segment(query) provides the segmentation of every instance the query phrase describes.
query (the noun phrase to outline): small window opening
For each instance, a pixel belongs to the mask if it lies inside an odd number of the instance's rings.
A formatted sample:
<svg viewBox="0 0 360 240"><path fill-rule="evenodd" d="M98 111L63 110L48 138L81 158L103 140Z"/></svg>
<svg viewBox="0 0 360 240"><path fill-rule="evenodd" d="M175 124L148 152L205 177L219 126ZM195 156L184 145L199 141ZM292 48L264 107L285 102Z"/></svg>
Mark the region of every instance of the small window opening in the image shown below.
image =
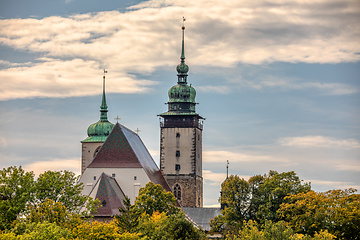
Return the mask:
<svg viewBox="0 0 360 240"><path fill-rule="evenodd" d="M181 201L181 188L179 184L175 184L174 189L173 187L173 192L176 199L180 201Z"/></svg>
<svg viewBox="0 0 360 240"><path fill-rule="evenodd" d="M176 152L176 157L180 157L180 151L178 149Z"/></svg>
<svg viewBox="0 0 360 240"><path fill-rule="evenodd" d="M180 138L180 133L176 133L176 138Z"/></svg>
<svg viewBox="0 0 360 240"><path fill-rule="evenodd" d="M134 180L137 180L137 176L134 176Z"/></svg>
<svg viewBox="0 0 360 240"><path fill-rule="evenodd" d="M112 176L114 179L116 175L113 173Z"/></svg>
<svg viewBox="0 0 360 240"><path fill-rule="evenodd" d="M102 204L102 207L105 207L107 203L104 199L101 204Z"/></svg>
<svg viewBox="0 0 360 240"><path fill-rule="evenodd" d="M178 171L180 171L180 164L176 164L175 166L175 170Z"/></svg>
<svg viewBox="0 0 360 240"><path fill-rule="evenodd" d="M94 176L94 180L96 180L96 176Z"/></svg>

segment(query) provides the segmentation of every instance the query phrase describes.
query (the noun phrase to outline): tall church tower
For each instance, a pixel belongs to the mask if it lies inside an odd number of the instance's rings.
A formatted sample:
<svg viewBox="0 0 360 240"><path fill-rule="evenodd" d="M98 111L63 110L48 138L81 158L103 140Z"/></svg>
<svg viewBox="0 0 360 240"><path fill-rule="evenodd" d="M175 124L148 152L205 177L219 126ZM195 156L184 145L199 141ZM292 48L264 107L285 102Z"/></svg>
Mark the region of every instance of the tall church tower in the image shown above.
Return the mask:
<svg viewBox="0 0 360 240"><path fill-rule="evenodd" d="M95 123L90 125L87 130L88 137L82 141L81 140L82 146L82 156L81 173L84 173L85 170L92 161L114 126L115 125L108 121L107 112L108 107L106 103L105 88L105 75L106 71L104 69L103 83L103 87L102 102L100 108L100 120Z"/></svg>
<svg viewBox="0 0 360 240"><path fill-rule="evenodd" d="M192 86L187 84L187 79L189 68L185 63L184 44L184 33L185 27L182 25L182 40L181 63L176 67L178 79L177 85L173 86L168 92L169 98L168 107L168 111L159 115L161 119L160 125L161 129L160 152L160 168L172 191L182 207L203 207L203 189L202 166L202 142L203 118L195 112L195 101L196 91Z"/></svg>

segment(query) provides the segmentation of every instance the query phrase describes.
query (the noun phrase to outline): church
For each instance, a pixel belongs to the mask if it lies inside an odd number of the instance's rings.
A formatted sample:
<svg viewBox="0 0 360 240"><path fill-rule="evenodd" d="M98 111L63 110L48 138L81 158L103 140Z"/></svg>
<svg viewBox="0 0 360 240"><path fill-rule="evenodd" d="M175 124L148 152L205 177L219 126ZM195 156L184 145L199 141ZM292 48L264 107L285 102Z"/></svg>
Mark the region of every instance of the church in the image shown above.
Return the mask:
<svg viewBox="0 0 360 240"><path fill-rule="evenodd" d="M184 33L186 27L182 26L182 45L180 63L176 68L177 72L177 84L168 91L169 98L167 111L158 115L161 119L160 124L160 169L156 164L138 134L119 123L114 124L108 121L108 107L106 103L105 84L105 70L103 78L103 89L99 121L89 126L87 131L88 137L81 141L82 146L81 177L79 181L84 184L83 194L99 199L101 204L95 217L110 217L119 213L118 208L123 207L122 202L127 195L133 204L140 188L144 187L150 181L156 184L160 184L166 191L172 191L177 201L179 206L186 208L202 208L203 204L202 152L202 143L203 117L196 113L195 108L196 104L195 100L196 92L194 88L187 83L189 67L185 64Z"/></svg>

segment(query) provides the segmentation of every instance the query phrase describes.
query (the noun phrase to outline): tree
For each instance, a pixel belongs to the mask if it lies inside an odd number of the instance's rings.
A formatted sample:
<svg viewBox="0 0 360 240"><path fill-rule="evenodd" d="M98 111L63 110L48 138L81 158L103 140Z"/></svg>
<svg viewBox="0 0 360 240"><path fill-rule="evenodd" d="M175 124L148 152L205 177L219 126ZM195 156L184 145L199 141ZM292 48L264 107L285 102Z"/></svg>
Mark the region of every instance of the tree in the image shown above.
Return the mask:
<svg viewBox="0 0 360 240"><path fill-rule="evenodd" d="M180 209L176 207L176 200L171 192L166 192L160 185L156 185L151 182L149 182L145 187L140 189L134 205L129 204L131 199L127 198L123 201L126 209L119 209L120 214L115 217L115 222L119 229L118 231L123 235L129 233L134 234L135 232L148 239L203 239L204 237L202 231L193 226L193 224L186 219L184 214Z"/></svg>
<svg viewBox="0 0 360 240"><path fill-rule="evenodd" d="M314 237L308 235L298 234L294 232L292 228L287 225L284 221L273 222L268 220L265 221L263 228L259 228L258 224L254 221L250 220L250 221L244 223L242 228L237 234L228 236L226 239L238 240L275 240L273 239L290 240L331 240L335 238L335 236L331 234L326 231L322 231L318 233L316 233Z"/></svg>
<svg viewBox="0 0 360 240"><path fill-rule="evenodd" d="M124 232L132 233L136 232L139 221L140 214L139 212L135 210L134 206L130 204L130 199L126 196L124 200L123 201L125 208L126 209L119 207L120 214L115 216L115 221L121 233L126 233Z"/></svg>
<svg viewBox="0 0 360 240"><path fill-rule="evenodd" d="M169 215L178 213L180 209L176 207L176 200L173 194L164 190L161 185L148 182L144 188L139 189L139 194L135 201L134 207L138 212L142 213L144 212L149 215L152 215L155 210L160 213L165 212Z"/></svg>
<svg viewBox="0 0 360 240"><path fill-rule="evenodd" d="M222 194L220 198L220 203L226 206L220 215L211 220L210 224L212 228L212 231L226 233L230 232L235 233L242 227L243 221L256 220L262 227L266 220L279 221L279 215L277 212L281 204L285 202L285 197L291 194L296 194L302 192L306 192L311 189L310 184L302 182L294 172L289 172L279 173L275 171L270 171L269 174L253 176L247 181L236 176L232 175L223 182L221 186Z"/></svg>
<svg viewBox="0 0 360 240"><path fill-rule="evenodd" d="M0 171L0 230L2 230L10 228L12 222L16 220L17 216L25 210L27 203L33 199L34 183L34 172L26 172L20 167L13 166L7 168Z"/></svg>
<svg viewBox="0 0 360 240"><path fill-rule="evenodd" d="M360 239L360 194L355 194L356 190L352 189L346 190L331 190L324 193L317 193L313 191L305 193L300 193L296 195L291 195L285 198L288 202L282 204L278 212L284 220L288 221L296 232L313 235L322 229L326 229L333 234L339 239Z"/></svg>
<svg viewBox="0 0 360 240"><path fill-rule="evenodd" d="M67 210L71 212L78 211L80 207L84 205L87 200L87 196L81 194L83 188L83 184L78 182L79 176L75 176L75 173L66 170L64 171L47 171L42 174L40 174L36 182L35 187L36 204L44 202L47 199L53 200L55 202L61 202L65 206Z"/></svg>
<svg viewBox="0 0 360 240"><path fill-rule="evenodd" d="M193 224L186 219L183 212L176 213L169 216L164 212L160 213L156 211L151 215L143 213L139 222L138 230L140 234L148 239L175 240L189 240L206 239L206 238L202 231L198 230Z"/></svg>

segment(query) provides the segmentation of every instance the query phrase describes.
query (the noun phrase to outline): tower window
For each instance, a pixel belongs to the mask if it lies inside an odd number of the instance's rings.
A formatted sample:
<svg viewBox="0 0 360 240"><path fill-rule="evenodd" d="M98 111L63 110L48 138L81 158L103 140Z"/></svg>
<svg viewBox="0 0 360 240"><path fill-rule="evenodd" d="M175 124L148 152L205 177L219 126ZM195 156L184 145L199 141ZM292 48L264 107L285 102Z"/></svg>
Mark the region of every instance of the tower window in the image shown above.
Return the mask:
<svg viewBox="0 0 360 240"><path fill-rule="evenodd" d="M137 180L137 176L134 176L134 180Z"/></svg>
<svg viewBox="0 0 360 240"><path fill-rule="evenodd" d="M180 138L180 133L176 133L176 138Z"/></svg>
<svg viewBox="0 0 360 240"><path fill-rule="evenodd" d="M176 157L180 157L180 151L178 149L176 152Z"/></svg>
<svg viewBox="0 0 360 240"><path fill-rule="evenodd" d="M176 199L180 201L181 201L181 188L179 184L175 184L173 188L173 192Z"/></svg>
<svg viewBox="0 0 360 240"><path fill-rule="evenodd" d="M96 176L95 175L93 179L96 180Z"/></svg>
<svg viewBox="0 0 360 240"><path fill-rule="evenodd" d="M175 166L175 170L178 171L180 171L180 164L176 164Z"/></svg>
<svg viewBox="0 0 360 240"><path fill-rule="evenodd" d="M112 176L114 179L116 175L113 173Z"/></svg>

